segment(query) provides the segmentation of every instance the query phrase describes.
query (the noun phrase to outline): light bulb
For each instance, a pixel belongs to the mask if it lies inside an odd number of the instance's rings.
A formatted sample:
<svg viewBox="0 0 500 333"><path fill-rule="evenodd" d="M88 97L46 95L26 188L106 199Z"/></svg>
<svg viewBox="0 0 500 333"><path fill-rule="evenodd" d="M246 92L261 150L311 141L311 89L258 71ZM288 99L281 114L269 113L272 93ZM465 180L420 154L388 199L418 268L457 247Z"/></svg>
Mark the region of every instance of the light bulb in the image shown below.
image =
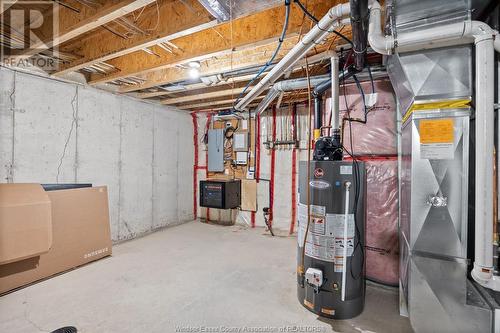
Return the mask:
<svg viewBox="0 0 500 333"><path fill-rule="evenodd" d="M198 69L196 68L191 68L188 73L190 78L194 79L198 79L200 75L200 73Z"/></svg>

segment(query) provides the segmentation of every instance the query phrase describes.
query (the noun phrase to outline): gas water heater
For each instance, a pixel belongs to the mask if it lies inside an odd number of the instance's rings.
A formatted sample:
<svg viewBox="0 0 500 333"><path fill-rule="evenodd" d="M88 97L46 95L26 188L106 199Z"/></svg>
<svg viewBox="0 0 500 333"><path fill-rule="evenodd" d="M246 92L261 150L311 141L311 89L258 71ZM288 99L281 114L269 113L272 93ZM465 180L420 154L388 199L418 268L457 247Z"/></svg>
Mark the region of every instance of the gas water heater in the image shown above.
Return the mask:
<svg viewBox="0 0 500 333"><path fill-rule="evenodd" d="M317 144L313 161L307 162L300 162L298 222L298 299L301 304L318 315L335 319L347 319L357 316L363 311L365 294L364 261L365 190L366 186L365 167L363 162L331 160L332 156L318 152L318 146L324 146L324 142Z"/></svg>

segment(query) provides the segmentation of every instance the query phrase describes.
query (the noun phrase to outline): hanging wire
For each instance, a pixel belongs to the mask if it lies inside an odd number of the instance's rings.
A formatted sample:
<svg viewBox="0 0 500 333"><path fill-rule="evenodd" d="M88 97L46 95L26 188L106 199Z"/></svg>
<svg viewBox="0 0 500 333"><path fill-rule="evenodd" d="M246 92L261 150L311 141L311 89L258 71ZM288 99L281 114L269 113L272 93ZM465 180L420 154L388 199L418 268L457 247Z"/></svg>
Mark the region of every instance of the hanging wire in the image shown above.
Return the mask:
<svg viewBox="0 0 500 333"><path fill-rule="evenodd" d="M233 106L238 103L243 96L254 81L258 79L274 61L281 48L285 38L288 27L289 20L290 14L290 0L285 0L285 20L280 38L279 38L277 47L274 52L272 56L266 63L258 72L247 84L234 103Z"/></svg>
<svg viewBox="0 0 500 333"><path fill-rule="evenodd" d="M294 1L309 19L311 19L314 23L318 24L320 22L319 21L313 14L309 12L305 6L299 1L301 0L294 0ZM340 32L337 31L333 29L331 30L325 30L320 28L320 30L325 31L329 31L327 32L333 33L340 37L346 41L351 45L353 45L353 42L347 37Z"/></svg>

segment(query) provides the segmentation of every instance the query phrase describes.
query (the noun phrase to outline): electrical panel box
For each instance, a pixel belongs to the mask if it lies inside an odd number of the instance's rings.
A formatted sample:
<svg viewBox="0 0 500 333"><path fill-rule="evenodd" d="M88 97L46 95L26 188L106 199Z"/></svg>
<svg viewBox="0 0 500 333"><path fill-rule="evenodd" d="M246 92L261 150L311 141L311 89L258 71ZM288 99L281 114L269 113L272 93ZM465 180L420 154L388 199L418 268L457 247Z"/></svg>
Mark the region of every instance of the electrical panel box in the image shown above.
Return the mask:
<svg viewBox="0 0 500 333"><path fill-rule="evenodd" d="M199 201L201 207L215 208L220 209L230 209L239 207L241 204L241 180L205 180L200 182L200 197Z"/></svg>
<svg viewBox="0 0 500 333"><path fill-rule="evenodd" d="M210 129L208 132L208 172L224 172L224 140L225 138L223 129Z"/></svg>

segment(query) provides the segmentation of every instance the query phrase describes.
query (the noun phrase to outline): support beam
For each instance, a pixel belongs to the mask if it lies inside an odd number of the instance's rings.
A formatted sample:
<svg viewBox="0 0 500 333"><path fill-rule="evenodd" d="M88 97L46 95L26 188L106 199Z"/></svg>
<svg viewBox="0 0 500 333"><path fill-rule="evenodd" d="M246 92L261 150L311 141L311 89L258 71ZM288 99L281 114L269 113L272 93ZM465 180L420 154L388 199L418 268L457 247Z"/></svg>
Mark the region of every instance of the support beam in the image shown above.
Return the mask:
<svg viewBox="0 0 500 333"><path fill-rule="evenodd" d="M48 34L47 38L36 44L31 46L28 50L24 50L15 56L18 58L27 58L43 51L59 45L92 30L154 2L156 0L114 0L110 1L106 1L102 7L95 9L84 6L79 14L65 8L60 10L59 17L59 30L57 35L53 36Z"/></svg>
<svg viewBox="0 0 500 333"><path fill-rule="evenodd" d="M252 66L262 66L268 61L271 53L276 47L276 43L272 43L267 45L247 50L237 51L225 56L211 58L201 63L200 76L207 76L214 75L230 71L238 70ZM146 82L138 85L124 87L119 90L123 93L131 92L168 84L189 80L188 71L177 68L170 68L152 72L141 76ZM325 51L333 40L323 45L318 45L314 52L320 52L307 58L310 65L311 64L331 57L330 51ZM298 41L298 35L290 38L286 39L281 49L276 58L276 61L280 60ZM305 66L305 61L299 61L295 67ZM350 31L346 28L343 32L348 36Z"/></svg>
<svg viewBox="0 0 500 333"><path fill-rule="evenodd" d="M189 109L204 108L212 106L228 104L229 108L236 99L232 98L234 99L230 99L215 101L213 101L198 103L186 105L177 106L178 108L183 109ZM260 97L256 99L258 99L258 100L263 98L263 96Z"/></svg>
<svg viewBox="0 0 500 333"><path fill-rule="evenodd" d="M96 84L108 82L124 77L139 75L153 71L171 67L177 64L181 64L186 62L229 53L235 48L250 48L258 46L263 41L276 40L281 34L285 10L284 5L221 24L213 29L204 30L186 37L176 39L171 41L180 48L181 52L172 54L158 48L153 49L160 56L152 56L140 51L108 61L120 71L103 76L92 75L89 84ZM302 11L296 6L292 6L288 29L288 33L306 32L310 26L304 19ZM337 0L310 0L309 4L310 10L317 16L323 16L327 10L341 1ZM269 22L273 24L264 24Z"/></svg>
<svg viewBox="0 0 500 333"><path fill-rule="evenodd" d="M238 70L254 66L264 65L269 59L271 53L276 47L276 43L272 42L255 48L236 51L229 54L210 58L201 62L200 76L207 76L214 75L230 71ZM183 81L189 80L188 70L185 70L174 67L148 73L141 76L146 81L142 84L131 87L124 87L119 92L128 92L150 88L156 86ZM298 40L298 35L285 40L281 49L277 56L277 60L282 57L295 45Z"/></svg>
<svg viewBox="0 0 500 333"><path fill-rule="evenodd" d="M234 95L236 97L244 91L244 86L240 88L230 89L226 90L222 90L208 93L192 95L166 99L161 100L161 103L165 105L169 105L183 103L198 100L208 99Z"/></svg>
<svg viewBox="0 0 500 333"><path fill-rule="evenodd" d="M246 75L219 82L212 85L207 85L204 83L197 83L185 86L185 90L176 91L172 91L162 90L156 92L138 93L132 95L137 98L145 99L150 98L163 96L171 94L180 93L195 90L213 87L220 86L229 85L240 82L247 81L251 80L255 75L254 74L250 75Z"/></svg>
<svg viewBox="0 0 500 333"><path fill-rule="evenodd" d="M231 106L229 105L220 107L212 108L199 108L191 110L183 109L179 109L182 110L187 111L200 113L207 112L211 112L230 109ZM253 107L257 105L258 104L252 104L254 105L250 105L250 107Z"/></svg>
<svg viewBox="0 0 500 333"><path fill-rule="evenodd" d="M140 50L154 46L162 42L168 41L201 31L217 24L196 0L185 0L181 2L176 1L158 0L158 8L155 6L148 7L142 15L147 19L142 23L147 23L147 26L154 27L160 19L157 29L146 34L140 34L124 39L107 31L94 34L77 44L64 45L60 46L65 49L74 51L82 56L81 58L68 64L63 65L59 71L55 75L60 76L89 66L99 62L104 62L117 57L122 57L134 52L142 55L149 56ZM165 51L156 46L155 52L160 49L160 54L164 53Z"/></svg>

